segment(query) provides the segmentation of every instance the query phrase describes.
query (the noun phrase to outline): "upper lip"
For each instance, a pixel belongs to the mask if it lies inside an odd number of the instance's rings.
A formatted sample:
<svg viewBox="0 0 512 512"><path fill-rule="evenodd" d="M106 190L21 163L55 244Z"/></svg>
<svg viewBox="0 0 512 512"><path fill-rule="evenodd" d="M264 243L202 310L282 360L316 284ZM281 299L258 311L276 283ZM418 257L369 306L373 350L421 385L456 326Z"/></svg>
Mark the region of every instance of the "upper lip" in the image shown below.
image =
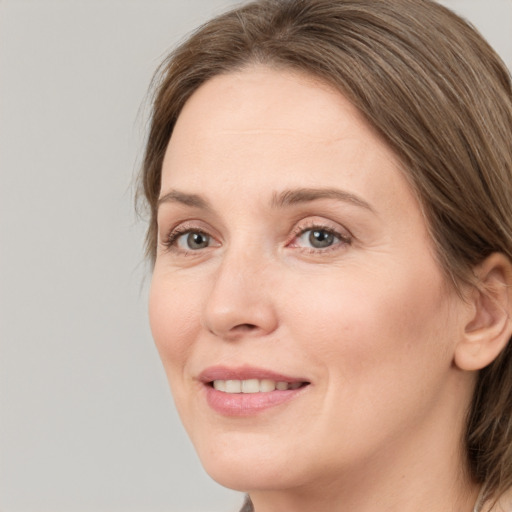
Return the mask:
<svg viewBox="0 0 512 512"><path fill-rule="evenodd" d="M222 366L213 366L205 369L199 375L197 379L204 383L209 383L216 380L242 380L257 379L261 380L266 379L278 382L286 382L290 383L301 382L310 382L304 378L286 375L267 369L249 366L230 367Z"/></svg>

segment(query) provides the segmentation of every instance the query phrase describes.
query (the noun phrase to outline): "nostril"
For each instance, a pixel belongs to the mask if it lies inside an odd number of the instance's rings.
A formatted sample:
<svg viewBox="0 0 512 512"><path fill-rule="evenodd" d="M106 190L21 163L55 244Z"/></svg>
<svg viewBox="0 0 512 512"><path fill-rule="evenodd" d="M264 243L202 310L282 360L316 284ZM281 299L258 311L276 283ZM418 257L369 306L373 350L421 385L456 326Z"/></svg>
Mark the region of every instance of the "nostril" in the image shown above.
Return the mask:
<svg viewBox="0 0 512 512"><path fill-rule="evenodd" d="M246 324L241 324L237 325L232 329L244 332L252 331L258 328L257 327L257 326L253 324L252 324L244 323Z"/></svg>

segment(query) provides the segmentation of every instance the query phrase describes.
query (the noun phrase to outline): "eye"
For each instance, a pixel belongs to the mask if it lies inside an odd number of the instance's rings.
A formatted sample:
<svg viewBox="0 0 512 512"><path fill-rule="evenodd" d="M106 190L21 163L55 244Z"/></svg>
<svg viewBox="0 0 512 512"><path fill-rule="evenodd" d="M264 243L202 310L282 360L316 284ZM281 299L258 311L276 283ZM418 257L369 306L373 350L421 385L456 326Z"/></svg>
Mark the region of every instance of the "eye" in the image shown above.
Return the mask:
<svg viewBox="0 0 512 512"><path fill-rule="evenodd" d="M329 247L341 240L331 232L325 229L316 228L314 229L309 229L304 231L297 239L300 243L300 245L308 245L313 248L317 249L321 249Z"/></svg>
<svg viewBox="0 0 512 512"><path fill-rule="evenodd" d="M164 242L164 245L170 250L186 253L192 251L197 251L218 245L215 239L207 233L199 229L187 228L185 225L172 231Z"/></svg>
<svg viewBox="0 0 512 512"><path fill-rule="evenodd" d="M312 252L324 252L330 249L344 248L343 247L351 244L351 238L348 234L344 235L338 231L330 227L319 225L313 225L309 227L299 226L290 247L294 247L311 251Z"/></svg>
<svg viewBox="0 0 512 512"><path fill-rule="evenodd" d="M176 245L182 249L191 250L196 250L203 249L209 246L211 242L211 237L205 233L197 231L190 231L192 232L185 233L181 235L176 238Z"/></svg>

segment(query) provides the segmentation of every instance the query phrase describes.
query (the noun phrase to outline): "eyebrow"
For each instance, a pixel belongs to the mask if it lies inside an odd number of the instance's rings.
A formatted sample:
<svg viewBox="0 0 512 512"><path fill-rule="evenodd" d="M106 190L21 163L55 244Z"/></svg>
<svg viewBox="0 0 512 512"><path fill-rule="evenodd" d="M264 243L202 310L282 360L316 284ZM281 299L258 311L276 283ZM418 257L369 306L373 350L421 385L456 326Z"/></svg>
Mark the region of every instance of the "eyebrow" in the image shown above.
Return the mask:
<svg viewBox="0 0 512 512"><path fill-rule="evenodd" d="M360 197L349 192L333 188L300 188L298 189L288 190L278 193L273 193L271 205L276 208L281 208L298 204L305 203L321 199L333 199L350 203L368 210L375 213L371 205Z"/></svg>
<svg viewBox="0 0 512 512"><path fill-rule="evenodd" d="M353 204L375 213L370 204L361 198L349 192L333 188L301 188L287 190L280 192L274 192L270 203L272 208L280 209L299 204L306 203L321 199L332 199ZM175 190L172 190L158 199L157 208L164 203L177 203L196 208L206 210L212 210L210 203L205 199L199 195L186 193Z"/></svg>
<svg viewBox="0 0 512 512"><path fill-rule="evenodd" d="M172 190L159 198L157 204L157 208L164 203L177 203L205 210L212 210L211 206L208 201L196 194L191 194L180 192L176 190Z"/></svg>

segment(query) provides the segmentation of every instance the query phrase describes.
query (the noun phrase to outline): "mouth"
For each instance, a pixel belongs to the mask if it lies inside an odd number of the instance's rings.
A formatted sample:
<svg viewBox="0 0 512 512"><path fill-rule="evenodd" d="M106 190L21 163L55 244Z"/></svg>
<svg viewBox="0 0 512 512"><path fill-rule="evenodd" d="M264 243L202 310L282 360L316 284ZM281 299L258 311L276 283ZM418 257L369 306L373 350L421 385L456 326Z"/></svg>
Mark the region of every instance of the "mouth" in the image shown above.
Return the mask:
<svg viewBox="0 0 512 512"><path fill-rule="evenodd" d="M239 368L212 367L202 372L199 377L206 391L206 401L210 408L223 416L251 416L266 410L289 402L304 393L312 383L306 379L287 376L267 370L244 366Z"/></svg>
<svg viewBox="0 0 512 512"><path fill-rule="evenodd" d="M282 381L278 381L270 379L254 379L238 380L232 379L224 380L218 379L207 383L208 385L221 392L231 394L243 394L266 393L277 391L297 390L302 387L309 385L309 382L304 382L296 381L292 382Z"/></svg>

